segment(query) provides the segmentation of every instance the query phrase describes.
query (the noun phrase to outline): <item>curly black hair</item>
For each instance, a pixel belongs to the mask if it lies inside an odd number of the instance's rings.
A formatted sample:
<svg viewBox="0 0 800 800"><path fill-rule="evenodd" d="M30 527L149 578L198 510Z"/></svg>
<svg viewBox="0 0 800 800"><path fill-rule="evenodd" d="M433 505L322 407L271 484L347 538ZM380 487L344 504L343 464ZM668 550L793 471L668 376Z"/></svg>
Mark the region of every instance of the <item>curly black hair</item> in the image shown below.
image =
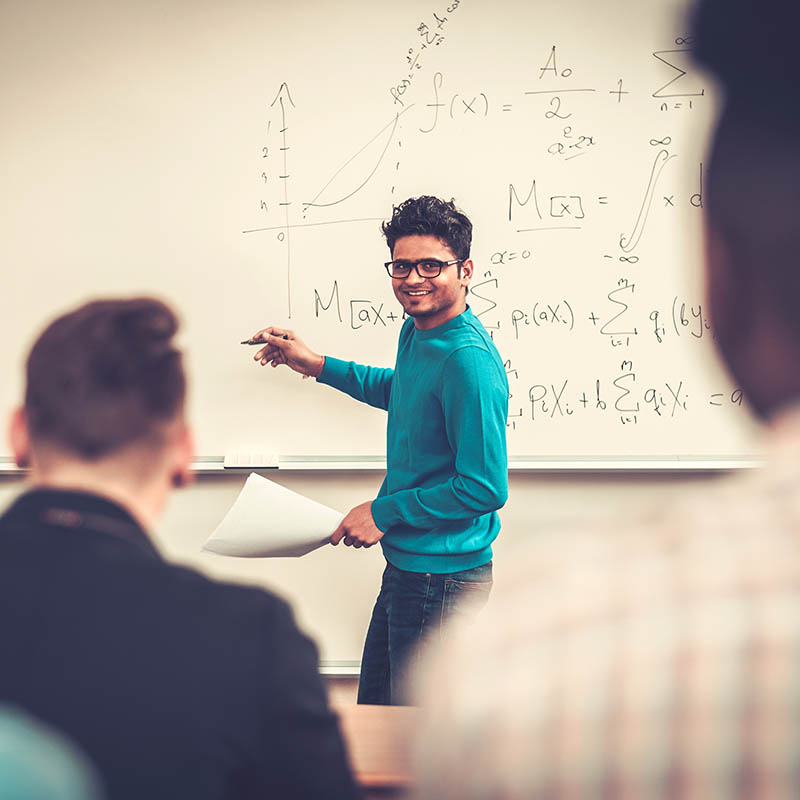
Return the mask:
<svg viewBox="0 0 800 800"><path fill-rule="evenodd" d="M382 230L387 242L390 252L393 252L396 241L402 237L414 235L428 235L438 237L461 261L469 259L472 234L472 224L465 214L457 208L452 200L448 202L432 196L423 195L415 198L410 198L393 208L391 221L382 223Z"/></svg>

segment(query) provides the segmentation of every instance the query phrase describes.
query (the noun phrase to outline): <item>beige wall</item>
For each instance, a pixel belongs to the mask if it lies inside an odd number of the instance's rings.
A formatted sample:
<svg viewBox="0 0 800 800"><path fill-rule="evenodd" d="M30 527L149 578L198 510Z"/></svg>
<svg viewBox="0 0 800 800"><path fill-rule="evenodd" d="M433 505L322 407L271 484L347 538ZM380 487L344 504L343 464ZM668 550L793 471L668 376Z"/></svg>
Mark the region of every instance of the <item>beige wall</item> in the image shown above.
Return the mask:
<svg viewBox="0 0 800 800"><path fill-rule="evenodd" d="M291 601L300 624L318 641L323 661L358 661L383 563L379 548L357 551L341 546L324 548L299 559L260 560L234 559L199 552L202 544L234 500L246 474L200 475L194 485L175 494L154 536L167 558L192 565L218 578L254 583L274 589ZM718 473L513 473L510 479L510 498L502 514L503 529L495 547L495 581L502 581L505 556L513 545L535 536L548 536L558 548L559 533L572 524L594 527L599 519L624 518L654 504L665 504L694 485L717 478ZM375 495L382 476L375 472L267 472L268 477L342 511ZM6 477L0 481L0 503L4 504L24 486L20 478Z"/></svg>

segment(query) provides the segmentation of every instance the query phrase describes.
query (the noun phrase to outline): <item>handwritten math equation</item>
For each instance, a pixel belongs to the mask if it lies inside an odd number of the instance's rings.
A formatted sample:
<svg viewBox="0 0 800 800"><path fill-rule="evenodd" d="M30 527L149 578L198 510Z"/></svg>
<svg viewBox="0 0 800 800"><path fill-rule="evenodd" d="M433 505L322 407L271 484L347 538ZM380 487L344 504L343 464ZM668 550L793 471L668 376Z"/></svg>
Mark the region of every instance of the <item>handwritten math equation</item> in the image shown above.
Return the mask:
<svg viewBox="0 0 800 800"><path fill-rule="evenodd" d="M577 111L586 107L582 96L604 97L607 102L618 105L631 100L634 93L626 87L625 78L618 78L612 86L593 86L575 83L573 70L569 67L559 69L557 47L553 45L534 82L535 87L514 96L504 96L486 91L487 87L476 85L467 90L450 88L448 79L444 71L436 71L427 83L427 95L421 103L428 116L418 127L420 133L429 134L448 121L478 121L493 115L509 115L509 120L514 112L531 112L548 121L555 120L564 122L561 134L547 149L548 154L570 158L579 154L575 150L597 144L588 127L576 128L574 120ZM673 72L667 83L655 85L649 95L655 102L660 112L690 112L696 107L696 99L705 96L705 89L686 85L680 81L689 73L681 65L689 51L689 38L677 37L680 48L653 52L651 56ZM396 87L391 91L394 103L403 103ZM544 78L551 78L546 89L535 85ZM409 78L402 91L410 87Z"/></svg>
<svg viewBox="0 0 800 800"><path fill-rule="evenodd" d="M630 346L635 337L650 338L661 346L671 338L698 341L714 337L710 319L701 300L683 298L674 294L661 308L637 307L635 295L636 284L625 278L620 278L607 294L589 307L561 297L535 297L501 314L502 282L487 270L470 284L469 301L474 313L494 336L496 331L508 331L513 342L546 341L552 337L590 332L604 339L612 349ZM331 319L352 330L368 331L372 328L385 329L403 321L407 318L392 300L343 296L338 279L334 279L328 286L313 289L314 319Z"/></svg>
<svg viewBox="0 0 800 800"><path fill-rule="evenodd" d="M458 8L461 0L452 0L443 10L432 11L429 19L420 21L416 29L417 36L405 55L407 73L401 77L398 82L391 86L389 92L394 105L405 106L403 97L412 86L418 73L423 69L425 61L425 50L434 47L438 47L444 43L446 26L449 18Z"/></svg>
<svg viewBox="0 0 800 800"><path fill-rule="evenodd" d="M575 378L561 375L534 383L526 382L511 359L505 365L510 387L508 425L513 429L523 422L540 423L556 420L566 420L584 415L601 415L609 417L624 426L636 426L644 415L665 421L681 417L702 406L713 409L742 407L744 399L742 391L736 388L704 393L694 391L685 378L679 375L655 382L643 381L635 368L632 359L619 362L618 373L609 377Z"/></svg>
<svg viewBox="0 0 800 800"><path fill-rule="evenodd" d="M433 0L424 15L409 21L403 50L386 52L389 81L376 81L375 127L349 129L346 150L314 155L315 185L307 178L307 140L295 149L297 124L312 125L314 99L296 93L288 80L264 93L262 143L250 158L256 222L243 233L267 232L271 273L283 282L288 318L299 309L298 325L311 323L344 348L347 342L392 342L406 318L388 284L361 280L354 271L293 262L297 239L323 238L331 226L351 225L354 252L360 237L370 236L398 199L394 189L426 184L426 168L443 155L459 159L458 169L492 165L477 183L481 195L491 199L491 218L472 219L481 238L467 300L504 357L510 386L508 426L515 431L585 420L589 429L599 419L628 429L666 425L691 417L736 415L746 402L740 390L685 364L686 359L713 357L715 332L703 293L694 279L673 281L672 272L698 266L674 263L672 242L700 229L704 204L704 164L688 133L710 115L709 97L691 57L691 39L675 34L640 53L648 68L632 75L632 58L603 70L592 70L591 56L562 40L526 52L526 73L507 77L476 70L463 77L447 57L470 31L462 23L474 10L461 0ZM370 202L376 195L388 201L381 206Z"/></svg>
<svg viewBox="0 0 800 800"><path fill-rule="evenodd" d="M538 370L535 353L557 345L552 338L578 336L585 345L587 335L595 336L609 346L611 354L630 350L639 338L651 345L646 359L651 367L661 347L669 347L670 341L699 342L713 338L713 330L702 300L671 296L660 308L636 307L635 284L624 277L591 307L566 298L552 297L533 298L510 309L502 294L502 280L489 271L476 277L469 290L469 304L497 344L501 353L532 353L521 357L515 354L505 362L511 389L508 425L515 430L519 425L598 415L626 425L637 425L643 416L666 419L680 418L700 408L740 408L744 402L741 390L715 387L711 391L694 390L677 369L672 377L644 384L631 356L621 358L618 374L589 379L565 375L532 380L531 375ZM349 296L337 278L325 287L313 289L314 318L350 331L359 336L374 336L398 327L408 318L392 299ZM518 259L532 258L519 252Z"/></svg>

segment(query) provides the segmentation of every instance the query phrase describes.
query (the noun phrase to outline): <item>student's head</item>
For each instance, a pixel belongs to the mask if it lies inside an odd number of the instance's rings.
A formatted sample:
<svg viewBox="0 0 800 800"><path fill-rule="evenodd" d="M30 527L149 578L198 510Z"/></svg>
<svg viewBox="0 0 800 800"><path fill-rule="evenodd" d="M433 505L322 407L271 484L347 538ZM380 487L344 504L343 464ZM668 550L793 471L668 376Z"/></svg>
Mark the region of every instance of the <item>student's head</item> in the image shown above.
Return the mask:
<svg viewBox="0 0 800 800"><path fill-rule="evenodd" d="M453 203L429 196L408 199L395 208L391 220L382 226L395 267L390 268L394 293L408 315L414 317L416 326L421 329L436 327L461 313L466 307L466 291L473 272L473 264L469 257L472 231L472 223Z"/></svg>
<svg viewBox="0 0 800 800"><path fill-rule="evenodd" d="M723 110L714 135L706 194L707 224L707 271L709 298L717 342L731 370L760 416L768 417L788 403L800 400L800 237L800 62L796 57L796 38L800 25L800 5L794 0L700 0L695 8L695 57L718 79L723 95Z"/></svg>
<svg viewBox="0 0 800 800"><path fill-rule="evenodd" d="M0 796L9 800L97 800L105 796L97 770L77 745L51 726L21 710L7 706L0 706Z"/></svg>
<svg viewBox="0 0 800 800"><path fill-rule="evenodd" d="M27 359L24 405L13 417L11 429L12 446L20 466L31 466L33 481L46 483L65 475L79 476L78 481L117 482L134 488L157 482L179 484L185 483L192 454L191 437L183 419L186 384L181 355L172 340L179 326L175 314L162 302L148 298L95 300L54 320L37 339Z"/></svg>

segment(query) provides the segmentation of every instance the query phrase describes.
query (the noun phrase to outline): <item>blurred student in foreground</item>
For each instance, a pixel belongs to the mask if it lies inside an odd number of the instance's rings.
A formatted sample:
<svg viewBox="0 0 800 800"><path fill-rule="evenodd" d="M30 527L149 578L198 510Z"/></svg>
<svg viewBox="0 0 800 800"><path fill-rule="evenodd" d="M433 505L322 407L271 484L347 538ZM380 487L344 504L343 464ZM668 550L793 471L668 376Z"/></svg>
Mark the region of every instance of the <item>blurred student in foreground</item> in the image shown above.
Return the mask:
<svg viewBox="0 0 800 800"><path fill-rule="evenodd" d="M16 709L0 706L0 797L4 800L103 800L100 784L93 767L78 749L56 731Z"/></svg>
<svg viewBox="0 0 800 800"><path fill-rule="evenodd" d="M193 442L184 417L185 379L181 354L172 341L178 325L172 310L154 299L94 301L55 320L37 340L27 361L25 405L14 415L11 426L12 446L18 465L30 467L29 488L0 519L0 702L19 707L68 735L96 766L108 796L117 800L151 798L350 798L357 797L336 718L329 709L317 669L317 648L296 629L289 607L266 591L214 582L194 571L169 564L161 558L147 535L174 487L188 482Z"/></svg>
<svg viewBox="0 0 800 800"><path fill-rule="evenodd" d="M800 65L796 56L800 9L795 0L701 0L694 10L695 56L720 80L725 106L714 135L707 196L706 279L717 343L735 379L767 426L765 469L705 487L680 505L628 529L564 537L551 552L544 547L520 555L476 630L456 632L428 674L421 703L426 706L417 755L420 798L484 798L787 798L800 796Z"/></svg>

